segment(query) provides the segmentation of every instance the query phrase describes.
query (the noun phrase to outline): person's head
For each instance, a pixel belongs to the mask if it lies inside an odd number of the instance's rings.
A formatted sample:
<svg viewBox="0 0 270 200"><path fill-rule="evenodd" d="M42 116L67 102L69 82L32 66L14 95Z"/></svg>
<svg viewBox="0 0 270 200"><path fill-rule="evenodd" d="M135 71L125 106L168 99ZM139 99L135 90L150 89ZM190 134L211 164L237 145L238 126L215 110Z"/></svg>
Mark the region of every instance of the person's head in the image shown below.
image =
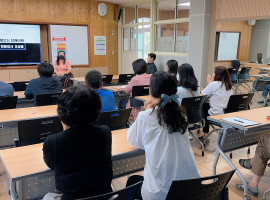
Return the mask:
<svg viewBox="0 0 270 200"><path fill-rule="evenodd" d="M52 76L54 72L54 67L49 63L43 62L39 64L37 68L37 70L39 74L40 77L50 77Z"/></svg>
<svg viewBox="0 0 270 200"><path fill-rule="evenodd" d="M150 63L154 62L156 58L156 54L152 53L149 53L148 55L147 62Z"/></svg>
<svg viewBox="0 0 270 200"><path fill-rule="evenodd" d="M101 106L101 101L98 93L94 90L90 88L83 85L78 84L78 85L68 88L64 93L59 96L58 100L58 104L57 111L59 119L68 127L79 126L83 126L95 122L98 118L100 114Z"/></svg>
<svg viewBox="0 0 270 200"><path fill-rule="evenodd" d="M183 86L182 87L191 89L193 91L197 91L198 87L198 81L196 77L195 76L193 68L190 64L186 63L185 63L180 66L179 66L178 70L179 76L179 86Z"/></svg>
<svg viewBox="0 0 270 200"><path fill-rule="evenodd" d="M170 96L174 99L177 99L178 96L176 95L177 89L177 85L174 77L170 74L166 72L156 72L151 76L150 83L150 93L152 97L159 99L161 99L157 105L158 106L157 111L158 120L160 125L164 125L168 128L169 132L170 133L177 132L181 132L182 134L186 131L188 124L186 116L184 109L180 106L179 107L179 102L174 102L179 100L172 101L174 100L169 100L167 104L165 101L166 101L166 96L162 99L161 97L165 95Z"/></svg>
<svg viewBox="0 0 270 200"><path fill-rule="evenodd" d="M178 68L178 62L175 60L169 60L169 62L168 60L166 64L167 70L167 72L175 76L176 76Z"/></svg>
<svg viewBox="0 0 270 200"><path fill-rule="evenodd" d="M58 56L65 56L65 52L61 50L61 51L58 52Z"/></svg>
<svg viewBox="0 0 270 200"><path fill-rule="evenodd" d="M59 61L62 60L63 60L64 64L65 64L66 59L65 56L65 52L63 51L59 51L57 57L57 65L59 65Z"/></svg>
<svg viewBox="0 0 270 200"><path fill-rule="evenodd" d="M147 63L142 59L138 59L136 60L132 63L133 69L135 74L142 75L140 74L146 73L147 69Z"/></svg>
<svg viewBox="0 0 270 200"><path fill-rule="evenodd" d="M227 68L223 66L217 66L216 68L215 66L213 77L214 75L213 80L216 81L221 81L223 85L224 84L225 84L226 90L230 90L232 89L232 85L230 76Z"/></svg>
<svg viewBox="0 0 270 200"><path fill-rule="evenodd" d="M86 74L85 78L86 84L87 86L92 88L96 90L97 89L101 88L103 85L103 78L102 74L99 71L93 70L91 71L90 71Z"/></svg>

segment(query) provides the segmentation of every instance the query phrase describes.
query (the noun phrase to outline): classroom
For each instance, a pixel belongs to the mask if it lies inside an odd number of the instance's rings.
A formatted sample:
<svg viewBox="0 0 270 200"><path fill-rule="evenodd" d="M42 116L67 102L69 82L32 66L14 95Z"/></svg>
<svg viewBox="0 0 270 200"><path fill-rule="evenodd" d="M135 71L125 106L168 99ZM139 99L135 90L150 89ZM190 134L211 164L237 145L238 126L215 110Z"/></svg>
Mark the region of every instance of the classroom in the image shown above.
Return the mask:
<svg viewBox="0 0 270 200"><path fill-rule="evenodd" d="M107 199L130 200L240 200L270 200L270 98L268 94L270 90L270 0L56 0L0 0L1 9L0 16L0 200L103 200Z"/></svg>

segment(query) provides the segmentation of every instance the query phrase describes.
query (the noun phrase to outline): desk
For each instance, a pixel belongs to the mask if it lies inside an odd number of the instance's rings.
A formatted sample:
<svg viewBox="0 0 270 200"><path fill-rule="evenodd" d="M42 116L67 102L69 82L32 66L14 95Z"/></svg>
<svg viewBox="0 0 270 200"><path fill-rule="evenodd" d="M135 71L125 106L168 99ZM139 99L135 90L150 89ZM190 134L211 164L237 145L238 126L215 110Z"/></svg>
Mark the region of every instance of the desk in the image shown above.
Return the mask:
<svg viewBox="0 0 270 200"><path fill-rule="evenodd" d="M76 84L80 84L85 82L85 77L73 77L75 78L71 78ZM112 80L118 80L119 79L119 75L113 75Z"/></svg>
<svg viewBox="0 0 270 200"><path fill-rule="evenodd" d="M16 186L16 182L20 180L38 175L38 174L47 173L51 171L43 161L43 154L42 149L43 143L38 144L4 150L0 150L0 157L1 161L4 166L8 176L10 180L11 199L16 199L17 192ZM136 149L129 145L127 141L127 129L112 131L112 156L113 163L114 177L119 177L119 173L120 169L122 173L126 172L125 168L124 170L119 166L119 162L124 159L122 158L121 155L129 154L125 159L126 165L130 164L128 159L131 159L139 156L144 158L144 151Z"/></svg>
<svg viewBox="0 0 270 200"><path fill-rule="evenodd" d="M0 123L2 123L16 121L31 119L34 119L52 117L57 116L57 105L52 105L48 106L42 106L34 107L22 108L12 109L0 110Z"/></svg>
<svg viewBox="0 0 270 200"><path fill-rule="evenodd" d="M219 115L213 116L208 117L208 120L213 122L220 123L224 130L218 132L218 137L216 141L217 150L213 167L213 173L215 176L217 163L221 154L228 164L234 169L236 169L236 173L240 178L243 183L244 187L244 195L247 196L248 194L247 182L246 181L242 174L238 171L236 167L226 155L225 152L229 152L235 150L257 144L262 134L270 134L270 120L267 120L266 117L270 112L270 107L265 108L261 108L238 112ZM245 119L258 122L261 124L245 127L222 120L224 118L231 117L236 116Z"/></svg>
<svg viewBox="0 0 270 200"><path fill-rule="evenodd" d="M115 86L106 86L102 88L102 89L114 92L121 92L125 91L125 89L127 85L117 85Z"/></svg>
<svg viewBox="0 0 270 200"><path fill-rule="evenodd" d="M250 76L255 78L255 80L252 85L252 92L255 92L263 99L265 107L267 105L266 100L259 91L262 91L265 84L270 84L270 76L267 74L259 74L255 75L252 75Z"/></svg>
<svg viewBox="0 0 270 200"><path fill-rule="evenodd" d="M150 100L151 100L151 96L149 95L145 95L147 96L137 96L134 98L143 102Z"/></svg>
<svg viewBox="0 0 270 200"><path fill-rule="evenodd" d="M261 71L258 69L263 68L265 68L269 66L266 64L250 63L245 63L244 66L247 67L251 67L250 73L248 74L253 75L255 75L259 73Z"/></svg>
<svg viewBox="0 0 270 200"><path fill-rule="evenodd" d="M19 92L14 92L14 96L18 96L18 99L25 99L24 91L17 91Z"/></svg>

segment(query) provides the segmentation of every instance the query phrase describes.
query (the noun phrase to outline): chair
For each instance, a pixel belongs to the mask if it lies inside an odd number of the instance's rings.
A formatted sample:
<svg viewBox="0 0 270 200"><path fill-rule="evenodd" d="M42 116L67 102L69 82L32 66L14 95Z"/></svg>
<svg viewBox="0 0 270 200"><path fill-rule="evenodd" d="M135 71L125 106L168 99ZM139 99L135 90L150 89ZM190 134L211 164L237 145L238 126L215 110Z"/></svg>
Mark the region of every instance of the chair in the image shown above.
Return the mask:
<svg viewBox="0 0 270 200"><path fill-rule="evenodd" d="M27 83L29 83L29 81L22 81L20 82L14 82L13 85L15 91L25 91L27 86Z"/></svg>
<svg viewBox="0 0 270 200"><path fill-rule="evenodd" d="M46 94L36 95L36 98L37 106L54 105L58 104L57 103L57 101L58 97L63 93L52 93L50 94Z"/></svg>
<svg viewBox="0 0 270 200"><path fill-rule="evenodd" d="M23 146L40 143L44 141L45 140L47 136L63 131L63 128L61 122L58 117L49 117L51 118L40 119L28 120L18 121L18 127L19 141L15 141L15 146Z"/></svg>
<svg viewBox="0 0 270 200"><path fill-rule="evenodd" d="M127 123L132 109L130 108L128 109L118 110L106 112L102 112L97 122L94 123L97 125L105 125L109 126L111 130L115 130L120 129L127 128Z"/></svg>
<svg viewBox="0 0 270 200"><path fill-rule="evenodd" d="M12 109L16 108L18 97L19 96L10 96L6 97L0 97L0 110L8 109Z"/></svg>
<svg viewBox="0 0 270 200"><path fill-rule="evenodd" d="M140 86L133 86L132 89L132 97L130 97L130 106L133 107L140 107L144 105L144 103L142 101L134 99L134 97L139 96L144 96L149 95L149 85L142 85Z"/></svg>
<svg viewBox="0 0 270 200"><path fill-rule="evenodd" d="M122 85L123 84L127 84L132 78L133 76L134 78L135 74L120 74L119 76L118 83L116 84Z"/></svg>
<svg viewBox="0 0 270 200"><path fill-rule="evenodd" d="M205 200L223 200L227 199L228 194L226 190L226 186L235 172L235 170L233 170L222 174L206 177L194 179L186 180L173 181L171 185L167 195L166 200L196 200L200 199ZM209 183L204 183L204 181L210 181L208 180L213 180L213 182Z"/></svg>
<svg viewBox="0 0 270 200"><path fill-rule="evenodd" d="M106 86L112 85L112 81L113 75L103 75L103 85Z"/></svg>
<svg viewBox="0 0 270 200"><path fill-rule="evenodd" d="M236 68L228 68L228 72L229 72L232 84L232 85L234 88L234 92L237 93L238 83L238 69Z"/></svg>
<svg viewBox="0 0 270 200"><path fill-rule="evenodd" d="M187 115L188 123L190 124L194 124L201 123L205 120L204 119L202 111L202 106L205 101L207 97L205 94L204 96L192 97L187 98L183 98L181 105L182 106L185 108ZM192 137L200 143L202 148L202 156L204 156L204 145L192 132L192 130L195 130L200 128L202 126L198 125L196 125L192 127L188 127L188 130Z"/></svg>
<svg viewBox="0 0 270 200"><path fill-rule="evenodd" d="M241 86L248 90L249 91L251 91L251 89L249 85L248 84L249 80L250 82L250 77L249 73L251 69L251 67L242 67L238 75L238 83L239 83L237 87L236 86L236 91L240 85Z"/></svg>
<svg viewBox="0 0 270 200"><path fill-rule="evenodd" d="M141 181L137 183L125 188L124 189L109 193L92 197L84 198L78 200L104 200L111 199L112 196L117 195L117 196L113 198L113 199L122 200L131 200L135 199L134 195L135 195L138 189L140 189L140 185L143 183ZM133 196L134 197L129 197L132 192Z"/></svg>

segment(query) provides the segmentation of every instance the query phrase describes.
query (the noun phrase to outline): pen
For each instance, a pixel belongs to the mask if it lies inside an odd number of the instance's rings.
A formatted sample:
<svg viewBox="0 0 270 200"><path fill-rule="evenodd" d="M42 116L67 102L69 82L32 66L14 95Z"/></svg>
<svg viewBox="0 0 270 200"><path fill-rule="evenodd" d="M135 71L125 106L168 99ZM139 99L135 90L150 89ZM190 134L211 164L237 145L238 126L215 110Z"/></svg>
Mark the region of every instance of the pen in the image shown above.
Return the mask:
<svg viewBox="0 0 270 200"><path fill-rule="evenodd" d="M245 123L242 121L234 119L234 121L240 122L241 123Z"/></svg>

